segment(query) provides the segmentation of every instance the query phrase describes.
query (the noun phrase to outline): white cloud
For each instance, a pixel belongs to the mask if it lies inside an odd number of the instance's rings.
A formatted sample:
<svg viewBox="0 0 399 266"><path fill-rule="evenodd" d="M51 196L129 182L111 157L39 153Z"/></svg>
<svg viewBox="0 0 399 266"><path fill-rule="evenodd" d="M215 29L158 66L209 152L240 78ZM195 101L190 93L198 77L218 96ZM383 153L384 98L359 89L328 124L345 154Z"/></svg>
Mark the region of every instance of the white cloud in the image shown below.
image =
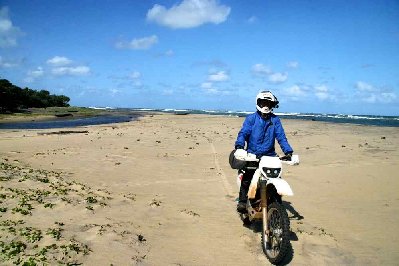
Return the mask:
<svg viewBox="0 0 399 266"><path fill-rule="evenodd" d="M156 57L170 57L174 56L174 51L169 49L170 50L168 50L164 52L158 53L157 52Z"/></svg>
<svg viewBox="0 0 399 266"><path fill-rule="evenodd" d="M206 94L210 94L215 95L219 93L218 89L214 87L212 83L210 82L205 82L201 84L201 88L203 89Z"/></svg>
<svg viewBox="0 0 399 266"><path fill-rule="evenodd" d="M292 61L287 63L287 67L290 68L294 69L298 68L299 64L297 61Z"/></svg>
<svg viewBox="0 0 399 266"><path fill-rule="evenodd" d="M206 89L211 89L213 84L210 82L205 82L201 84L201 88Z"/></svg>
<svg viewBox="0 0 399 266"><path fill-rule="evenodd" d="M169 96L174 94L174 91L171 89L165 89L162 91L162 95Z"/></svg>
<svg viewBox="0 0 399 266"><path fill-rule="evenodd" d="M382 97L380 98L382 102L388 103L396 101L397 98L398 100L398 96L393 92L382 92L380 96Z"/></svg>
<svg viewBox="0 0 399 266"><path fill-rule="evenodd" d="M297 85L293 85L295 86L292 86L288 88L287 88L286 92L287 92L294 96L302 96L306 94L304 90L303 90Z"/></svg>
<svg viewBox="0 0 399 266"><path fill-rule="evenodd" d="M34 82L37 78L42 77L44 75L44 71L42 67L39 66L37 69L28 71L27 73L27 77L24 80L25 82L30 83Z"/></svg>
<svg viewBox="0 0 399 266"><path fill-rule="evenodd" d="M0 47L3 48L12 47L17 46L17 38L18 38L23 35L22 31L17 27L13 25L13 24L8 15L9 11L8 7L2 7L0 10Z"/></svg>
<svg viewBox="0 0 399 266"><path fill-rule="evenodd" d="M272 73L272 71L270 67L266 65L259 63L252 66L252 71L255 75L262 76L266 76Z"/></svg>
<svg viewBox="0 0 399 266"><path fill-rule="evenodd" d="M330 95L326 92L316 92L315 94L317 98L323 101L324 100L326 100L330 98Z"/></svg>
<svg viewBox="0 0 399 266"><path fill-rule="evenodd" d="M132 79L137 79L141 78L141 73L137 71L134 71L128 76Z"/></svg>
<svg viewBox="0 0 399 266"><path fill-rule="evenodd" d="M129 78L133 80L133 86L137 88L140 87L144 86L143 85L141 81L142 74L141 73L137 71L133 71L129 76Z"/></svg>
<svg viewBox="0 0 399 266"><path fill-rule="evenodd" d="M355 87L358 91L369 92L375 91L375 88L371 85L365 82L359 81L357 83L356 81Z"/></svg>
<svg viewBox="0 0 399 266"><path fill-rule="evenodd" d="M169 50L165 52L164 55L167 56L173 56L174 54L173 50Z"/></svg>
<svg viewBox="0 0 399 266"><path fill-rule="evenodd" d="M204 91L206 94L215 95L231 95L231 91L218 88L217 86L216 88L212 82L203 82L200 86Z"/></svg>
<svg viewBox="0 0 399 266"><path fill-rule="evenodd" d="M133 83L133 86L137 88L139 88L143 87L143 83L139 80L135 80Z"/></svg>
<svg viewBox="0 0 399 266"><path fill-rule="evenodd" d="M248 18L247 22L251 24L256 23L258 20L259 19L255 16L250 16L252 17Z"/></svg>
<svg viewBox="0 0 399 266"><path fill-rule="evenodd" d="M321 85L313 87L315 88L316 92L328 92L329 89L328 88L326 85Z"/></svg>
<svg viewBox="0 0 399 266"><path fill-rule="evenodd" d="M219 60L205 60L201 61L198 61L193 63L192 66L195 67L204 67L202 66L210 67L208 66L215 68L223 68L227 66L227 64Z"/></svg>
<svg viewBox="0 0 399 266"><path fill-rule="evenodd" d="M207 94L211 94L214 95L219 94L219 91L215 88L208 88L210 89L206 89L205 91Z"/></svg>
<svg viewBox="0 0 399 266"><path fill-rule="evenodd" d="M141 50L145 50L151 48L154 44L158 43L158 38L156 35L152 35L152 36L140 38L138 39L134 39L131 41L130 42L122 41L117 42L115 46L119 49L126 49Z"/></svg>
<svg viewBox="0 0 399 266"><path fill-rule="evenodd" d="M229 80L229 78L228 74L225 73L225 71L220 71L209 75L208 80L211 81L218 82L225 81Z"/></svg>
<svg viewBox="0 0 399 266"><path fill-rule="evenodd" d="M363 102L370 103L376 103L378 100L377 96L374 94L370 94L366 96L361 99Z"/></svg>
<svg viewBox="0 0 399 266"><path fill-rule="evenodd" d="M65 57L61 56L56 56L52 58L47 60L47 64L49 64L55 66L62 66L69 65L73 61Z"/></svg>
<svg viewBox="0 0 399 266"><path fill-rule="evenodd" d="M254 65L253 65L251 70L254 75L264 78L268 78L266 79L271 83L272 83L276 84L285 82L288 78L288 73L284 73L274 72L272 70L269 66L259 63Z"/></svg>
<svg viewBox="0 0 399 266"><path fill-rule="evenodd" d="M88 66L80 65L70 66L73 62L72 60L64 56L54 56L46 61L47 64L50 65L51 71L50 69L51 74L55 75L56 76L62 76L66 75L73 76L78 76L90 74L90 69Z"/></svg>
<svg viewBox="0 0 399 266"><path fill-rule="evenodd" d="M331 99L331 100L335 98L331 95L330 95L328 87L325 85L314 86L315 92L315 94L317 98L323 101L326 100Z"/></svg>
<svg viewBox="0 0 399 266"><path fill-rule="evenodd" d="M141 73L137 71L133 71L129 76L133 81L133 86L136 87L142 87L143 85L143 83L141 81Z"/></svg>
<svg viewBox="0 0 399 266"><path fill-rule="evenodd" d="M398 97L396 93L388 89L375 86L362 81L358 81L357 83L356 81L355 87L357 90L355 96L362 101L368 103L392 103L397 101Z"/></svg>
<svg viewBox="0 0 399 266"><path fill-rule="evenodd" d="M147 12L147 19L148 21L157 23L164 26L176 29L179 28L191 28L200 26L206 23L211 23L218 24L224 22L227 18L230 12L230 7L223 5L219 5L218 0L184 0L179 4L175 5L168 9L162 5L156 4Z"/></svg>
<svg viewBox="0 0 399 266"><path fill-rule="evenodd" d="M274 73L269 75L268 80L272 83L276 83L274 84L281 83L285 82L288 78L288 73Z"/></svg>
<svg viewBox="0 0 399 266"><path fill-rule="evenodd" d="M44 72L42 67L38 67L36 70L30 71L29 70L28 75L34 77L38 77L43 76Z"/></svg>
<svg viewBox="0 0 399 266"><path fill-rule="evenodd" d="M82 75L86 75L90 73L90 68L86 66L78 66L74 67L57 67L52 69L52 74L59 76L65 75L78 76Z"/></svg>
<svg viewBox="0 0 399 266"><path fill-rule="evenodd" d="M285 95L291 98L297 98L302 97L306 95L306 93L302 88L297 85L296 85L289 87L284 90Z"/></svg>
<svg viewBox="0 0 399 266"><path fill-rule="evenodd" d="M120 90L113 88L109 90L111 97L113 97L117 94L121 92Z"/></svg>
<svg viewBox="0 0 399 266"><path fill-rule="evenodd" d="M2 56L0 56L0 68L10 68L18 66L18 64L16 63L11 62L3 60Z"/></svg>

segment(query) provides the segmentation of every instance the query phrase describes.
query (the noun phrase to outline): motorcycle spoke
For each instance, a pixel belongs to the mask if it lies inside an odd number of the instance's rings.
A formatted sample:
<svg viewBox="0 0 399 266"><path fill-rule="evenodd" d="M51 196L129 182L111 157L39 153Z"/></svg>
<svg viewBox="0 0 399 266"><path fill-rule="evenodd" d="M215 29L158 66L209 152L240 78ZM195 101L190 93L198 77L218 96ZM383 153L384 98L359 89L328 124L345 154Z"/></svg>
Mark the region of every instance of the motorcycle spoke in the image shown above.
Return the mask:
<svg viewBox="0 0 399 266"><path fill-rule="evenodd" d="M272 203L268 209L267 228L263 233L262 238L267 240L262 240L263 245L263 249L268 259L273 264L279 264L286 255L289 249L289 238L288 240L289 222L288 217L285 211L282 206L277 203Z"/></svg>
<svg viewBox="0 0 399 266"><path fill-rule="evenodd" d="M271 246L270 246L272 253L274 257L277 256L280 251L281 241L281 221L279 213L276 211L271 212L269 228L270 235L269 236Z"/></svg>

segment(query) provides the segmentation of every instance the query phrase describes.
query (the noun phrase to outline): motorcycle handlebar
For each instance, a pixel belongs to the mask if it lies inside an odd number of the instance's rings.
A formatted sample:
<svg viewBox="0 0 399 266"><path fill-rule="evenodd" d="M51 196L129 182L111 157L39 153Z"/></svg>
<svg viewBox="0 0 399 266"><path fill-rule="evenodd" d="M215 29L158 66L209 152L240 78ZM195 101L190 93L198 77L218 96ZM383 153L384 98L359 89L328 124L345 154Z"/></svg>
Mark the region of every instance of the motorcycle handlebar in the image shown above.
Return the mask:
<svg viewBox="0 0 399 266"><path fill-rule="evenodd" d="M283 161L292 161L292 155L286 155L279 157L280 160Z"/></svg>
<svg viewBox="0 0 399 266"><path fill-rule="evenodd" d="M283 155L285 156L280 156L279 158L283 163L291 165L295 165L299 164L299 156L297 155L288 156L290 155ZM259 162L261 158L262 157L259 157L254 154L248 153L244 160L248 162Z"/></svg>

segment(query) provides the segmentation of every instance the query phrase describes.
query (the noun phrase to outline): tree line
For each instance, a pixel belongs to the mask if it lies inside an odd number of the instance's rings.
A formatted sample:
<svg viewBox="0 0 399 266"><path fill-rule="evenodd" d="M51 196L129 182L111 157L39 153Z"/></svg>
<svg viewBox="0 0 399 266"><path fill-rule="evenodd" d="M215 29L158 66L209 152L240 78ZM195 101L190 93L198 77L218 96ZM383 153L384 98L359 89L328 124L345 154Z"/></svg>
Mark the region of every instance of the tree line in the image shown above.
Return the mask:
<svg viewBox="0 0 399 266"><path fill-rule="evenodd" d="M4 113L9 112L14 112L26 108L35 108L58 107L68 107L69 105L70 98L64 95L56 95L50 94L50 92L46 90L35 90L27 88L27 87L23 89L13 84L5 79L0 79L0 112Z"/></svg>

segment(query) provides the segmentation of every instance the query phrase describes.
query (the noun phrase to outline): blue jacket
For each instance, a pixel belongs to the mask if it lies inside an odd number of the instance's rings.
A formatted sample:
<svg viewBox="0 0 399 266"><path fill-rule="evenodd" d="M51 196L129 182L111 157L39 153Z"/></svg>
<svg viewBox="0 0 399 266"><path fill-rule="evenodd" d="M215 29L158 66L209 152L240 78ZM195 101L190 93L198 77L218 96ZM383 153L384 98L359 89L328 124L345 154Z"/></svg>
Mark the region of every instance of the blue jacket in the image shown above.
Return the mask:
<svg viewBox="0 0 399 266"><path fill-rule="evenodd" d="M294 152L289 144L285 135L280 119L275 115L271 113L266 117L268 118L263 118L259 112L255 112L255 113L248 115L244 121L242 129L239 131L235 146L245 147L245 142L247 142L247 151L256 155L259 157L264 155L271 156L276 156L275 147L275 140L276 138L282 150L285 154Z"/></svg>

